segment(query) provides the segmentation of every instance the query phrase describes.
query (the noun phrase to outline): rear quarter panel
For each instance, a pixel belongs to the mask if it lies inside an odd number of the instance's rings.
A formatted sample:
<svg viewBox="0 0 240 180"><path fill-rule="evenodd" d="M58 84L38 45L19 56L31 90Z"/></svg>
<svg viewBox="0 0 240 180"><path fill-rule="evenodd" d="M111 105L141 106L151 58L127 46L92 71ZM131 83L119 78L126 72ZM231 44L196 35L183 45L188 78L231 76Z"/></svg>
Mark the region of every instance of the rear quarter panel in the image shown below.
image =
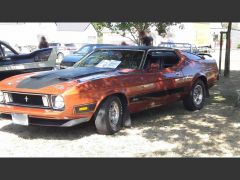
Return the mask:
<svg viewBox="0 0 240 180"><path fill-rule="evenodd" d="M205 59L197 60L193 60L187 59L182 70L183 73L185 78L185 82L188 88L188 90L190 90L193 84L200 76L204 76L206 79L208 88L212 87L217 81L218 79L218 70L217 65L215 60Z"/></svg>

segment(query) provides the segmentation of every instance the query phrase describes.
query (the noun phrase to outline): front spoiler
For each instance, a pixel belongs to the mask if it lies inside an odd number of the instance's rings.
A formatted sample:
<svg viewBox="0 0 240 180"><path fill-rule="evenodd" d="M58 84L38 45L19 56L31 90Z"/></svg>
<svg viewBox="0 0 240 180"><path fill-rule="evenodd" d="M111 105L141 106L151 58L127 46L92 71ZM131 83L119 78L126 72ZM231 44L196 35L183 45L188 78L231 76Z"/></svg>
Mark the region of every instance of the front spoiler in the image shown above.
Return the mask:
<svg viewBox="0 0 240 180"><path fill-rule="evenodd" d="M71 127L82 123L87 122L91 119L89 118L81 118L77 119L63 120L44 119L36 118L29 117L29 125L43 126L47 126L64 127ZM12 120L10 114L0 114L0 119L5 120Z"/></svg>

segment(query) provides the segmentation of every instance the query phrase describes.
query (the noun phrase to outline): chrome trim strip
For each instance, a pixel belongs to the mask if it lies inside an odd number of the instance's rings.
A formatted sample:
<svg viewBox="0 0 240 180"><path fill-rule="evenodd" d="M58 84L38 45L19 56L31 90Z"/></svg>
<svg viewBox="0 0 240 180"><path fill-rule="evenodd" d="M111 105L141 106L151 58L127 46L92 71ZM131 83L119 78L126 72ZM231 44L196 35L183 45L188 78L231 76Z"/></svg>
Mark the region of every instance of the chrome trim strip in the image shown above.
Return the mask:
<svg viewBox="0 0 240 180"><path fill-rule="evenodd" d="M34 108L47 109L51 109L51 107L40 106L34 105L27 105L15 103L5 103L2 105L10 105L24 107Z"/></svg>

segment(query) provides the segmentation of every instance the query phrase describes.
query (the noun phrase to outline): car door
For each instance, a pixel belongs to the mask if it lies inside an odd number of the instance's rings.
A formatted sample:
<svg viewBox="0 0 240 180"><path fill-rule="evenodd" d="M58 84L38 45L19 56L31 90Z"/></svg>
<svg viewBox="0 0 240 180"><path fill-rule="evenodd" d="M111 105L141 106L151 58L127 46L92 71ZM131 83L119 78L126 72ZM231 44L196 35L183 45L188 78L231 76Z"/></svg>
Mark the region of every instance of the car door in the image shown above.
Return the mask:
<svg viewBox="0 0 240 180"><path fill-rule="evenodd" d="M161 67L162 67L161 62L162 64L162 51L156 50L152 50L147 52L146 59L142 68L142 73L140 77L138 82L141 83L141 94L136 95L133 100L135 102L143 109L147 109L153 107L165 104L167 96L167 90L171 85L171 78L165 73L167 75L163 75ZM157 67L153 69L152 63L154 65L154 63Z"/></svg>
<svg viewBox="0 0 240 180"><path fill-rule="evenodd" d="M171 50L170 51L166 50L161 52L161 70L159 74L158 75L158 83L162 84L163 87L164 85L164 92L166 103L172 102L182 98L185 92L185 81L184 76L182 70L184 66L183 60L175 51Z"/></svg>
<svg viewBox="0 0 240 180"><path fill-rule="evenodd" d="M145 97L149 100L148 105L150 107L162 105L175 101L183 96L184 92L184 79L183 74L181 70L183 66L181 62L181 58L177 55L175 51L171 50L167 51L168 50L153 50L149 52L147 58L145 62L144 68L145 74L144 72L143 78L145 93ZM159 64L159 70L154 72L155 71L148 70L151 63L152 59L156 64ZM151 60L148 59L150 56Z"/></svg>

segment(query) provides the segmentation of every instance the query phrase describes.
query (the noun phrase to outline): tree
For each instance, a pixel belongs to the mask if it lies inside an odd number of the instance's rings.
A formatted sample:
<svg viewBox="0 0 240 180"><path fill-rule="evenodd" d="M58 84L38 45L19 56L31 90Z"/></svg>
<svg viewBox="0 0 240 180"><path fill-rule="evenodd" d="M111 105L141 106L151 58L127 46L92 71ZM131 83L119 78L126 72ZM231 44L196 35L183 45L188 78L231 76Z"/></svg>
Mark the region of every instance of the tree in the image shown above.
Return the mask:
<svg viewBox="0 0 240 180"><path fill-rule="evenodd" d="M118 22L116 23L92 23L94 27L98 33L98 35L101 35L104 28L108 28L109 29L114 33L116 33L131 40L133 42L139 45L140 44L139 33L139 32L144 30L148 30L151 28L155 28L155 29L158 33L160 35L164 37L167 33L168 30L171 25L175 25L177 23L167 22L164 23L160 22Z"/></svg>
<svg viewBox="0 0 240 180"><path fill-rule="evenodd" d="M225 62L224 75L225 77L229 77L230 73L230 58L231 42L231 36L232 22L229 22L228 25L226 40L226 47L225 58Z"/></svg>

